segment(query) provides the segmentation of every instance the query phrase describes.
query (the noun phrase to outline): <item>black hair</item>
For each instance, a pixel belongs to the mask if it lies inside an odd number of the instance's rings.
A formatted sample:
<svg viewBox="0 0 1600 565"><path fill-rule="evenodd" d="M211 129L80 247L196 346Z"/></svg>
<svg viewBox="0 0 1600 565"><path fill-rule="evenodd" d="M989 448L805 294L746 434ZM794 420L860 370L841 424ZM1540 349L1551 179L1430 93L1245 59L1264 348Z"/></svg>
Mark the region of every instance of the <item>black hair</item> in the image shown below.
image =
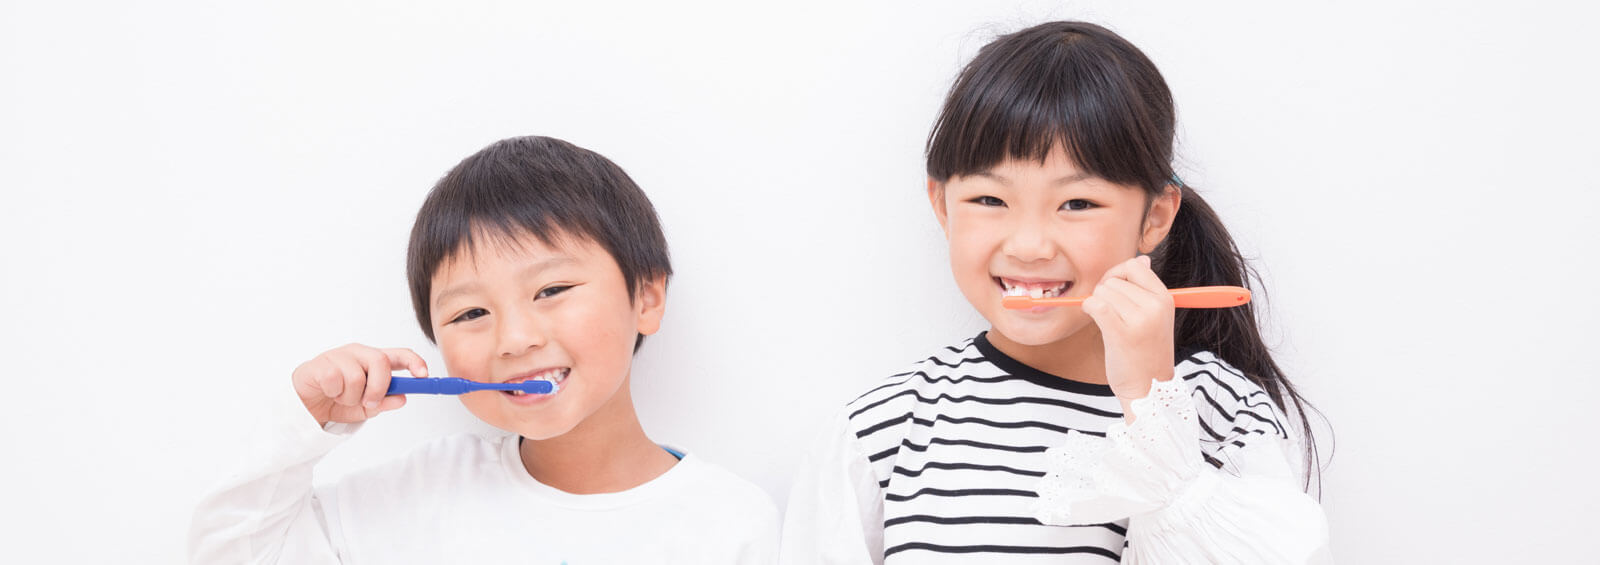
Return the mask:
<svg viewBox="0 0 1600 565"><path fill-rule="evenodd" d="M1214 285L1248 286L1256 277L1215 212L1192 188L1177 180L1172 164L1176 114L1171 92L1154 63L1135 46L1108 29L1090 23L1066 21L1042 24L999 37L981 49L955 80L927 143L927 174L936 182L987 171L1007 159L1044 161L1058 146L1085 172L1117 184L1142 188L1149 202L1175 184L1181 192L1181 204L1166 239L1151 254L1153 270L1169 288ZM1252 306L1219 309L1178 309L1175 315L1175 348L1179 351L1210 350L1261 387L1286 415L1291 404L1305 434L1306 485L1319 468L1315 441L1306 410L1310 407L1274 360L1260 333Z"/></svg>
<svg viewBox="0 0 1600 565"><path fill-rule="evenodd" d="M419 211L411 233L407 259L407 275L417 319L429 341L436 340L431 325L430 298L432 280L442 262L474 247L474 237L488 234L511 238L529 234L549 246L562 237L591 241L606 250L618 264L632 301L638 289L648 282L672 275L668 251L656 212L646 195L621 168L604 156L559 139L536 136L503 139L462 160L435 184ZM635 351L643 343L643 334L636 339Z"/></svg>

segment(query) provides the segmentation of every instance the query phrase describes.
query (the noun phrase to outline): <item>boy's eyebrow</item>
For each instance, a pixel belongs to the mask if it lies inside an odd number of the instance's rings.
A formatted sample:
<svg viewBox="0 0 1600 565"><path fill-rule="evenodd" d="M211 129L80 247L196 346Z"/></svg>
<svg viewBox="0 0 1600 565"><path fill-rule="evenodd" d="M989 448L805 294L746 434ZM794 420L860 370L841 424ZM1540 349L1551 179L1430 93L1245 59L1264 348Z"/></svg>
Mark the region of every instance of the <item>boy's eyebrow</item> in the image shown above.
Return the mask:
<svg viewBox="0 0 1600 565"><path fill-rule="evenodd" d="M459 285L441 292L434 298L432 307L437 308L449 298L455 295L468 293L477 289L477 284L470 284Z"/></svg>
<svg viewBox="0 0 1600 565"><path fill-rule="evenodd" d="M557 266L561 266L577 262L572 257L564 255L559 255L541 260L525 268L521 274L528 275L540 272Z"/></svg>
<svg viewBox="0 0 1600 565"><path fill-rule="evenodd" d="M531 275L555 267L575 263L576 259L563 255L543 259L528 266L520 272L524 275ZM476 283L466 283L442 291L433 299L433 307L437 307L444 303L446 299L459 294L465 294L477 290L478 286Z"/></svg>

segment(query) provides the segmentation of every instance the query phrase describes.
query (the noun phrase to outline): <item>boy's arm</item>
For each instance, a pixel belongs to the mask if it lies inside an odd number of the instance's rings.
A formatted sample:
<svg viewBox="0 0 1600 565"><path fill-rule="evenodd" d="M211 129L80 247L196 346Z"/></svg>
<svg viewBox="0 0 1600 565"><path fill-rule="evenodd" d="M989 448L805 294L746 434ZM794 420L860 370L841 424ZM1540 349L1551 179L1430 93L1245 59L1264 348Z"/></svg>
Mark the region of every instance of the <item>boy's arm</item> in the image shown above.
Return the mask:
<svg viewBox="0 0 1600 565"><path fill-rule="evenodd" d="M331 501L319 500L312 490L312 469L316 462L353 432L360 424L329 424L326 430L309 415L292 390L283 390L268 418L259 426L246 461L228 479L201 502L194 514L189 537L189 550L191 563L263 563L330 564L340 562L330 534L339 530L327 522L322 507Z"/></svg>
<svg viewBox="0 0 1600 565"><path fill-rule="evenodd" d="M876 564L883 563L882 493L878 480L850 429L848 417L841 411L834 418L802 462L790 496L782 533L779 563L786 565L813 564L841 565Z"/></svg>

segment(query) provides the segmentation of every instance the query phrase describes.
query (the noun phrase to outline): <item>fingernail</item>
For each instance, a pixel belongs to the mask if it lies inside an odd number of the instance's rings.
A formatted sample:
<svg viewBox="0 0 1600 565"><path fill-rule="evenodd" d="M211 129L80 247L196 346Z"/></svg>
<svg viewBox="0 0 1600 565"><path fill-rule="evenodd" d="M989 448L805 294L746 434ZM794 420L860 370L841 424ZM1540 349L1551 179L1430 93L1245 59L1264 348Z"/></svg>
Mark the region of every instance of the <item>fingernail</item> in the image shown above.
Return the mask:
<svg viewBox="0 0 1600 565"><path fill-rule="evenodd" d="M369 400L364 403L365 408L369 410L374 410L378 408L379 404L377 401L371 401Z"/></svg>

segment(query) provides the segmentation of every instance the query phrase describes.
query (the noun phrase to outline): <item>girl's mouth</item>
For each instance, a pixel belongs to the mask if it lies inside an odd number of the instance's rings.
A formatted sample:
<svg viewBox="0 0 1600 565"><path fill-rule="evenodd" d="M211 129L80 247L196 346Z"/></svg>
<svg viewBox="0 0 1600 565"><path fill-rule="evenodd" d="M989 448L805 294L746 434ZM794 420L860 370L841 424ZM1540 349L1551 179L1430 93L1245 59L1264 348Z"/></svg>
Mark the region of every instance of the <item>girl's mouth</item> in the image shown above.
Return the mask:
<svg viewBox="0 0 1600 565"><path fill-rule="evenodd" d="M1002 296L1030 296L1034 298L1049 298L1059 296L1064 296L1073 285L1073 281L1025 281L1002 277L993 277L993 279L1002 292Z"/></svg>

